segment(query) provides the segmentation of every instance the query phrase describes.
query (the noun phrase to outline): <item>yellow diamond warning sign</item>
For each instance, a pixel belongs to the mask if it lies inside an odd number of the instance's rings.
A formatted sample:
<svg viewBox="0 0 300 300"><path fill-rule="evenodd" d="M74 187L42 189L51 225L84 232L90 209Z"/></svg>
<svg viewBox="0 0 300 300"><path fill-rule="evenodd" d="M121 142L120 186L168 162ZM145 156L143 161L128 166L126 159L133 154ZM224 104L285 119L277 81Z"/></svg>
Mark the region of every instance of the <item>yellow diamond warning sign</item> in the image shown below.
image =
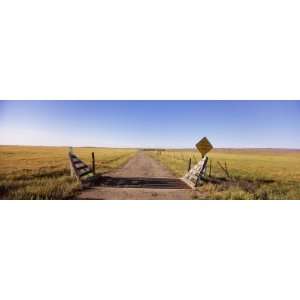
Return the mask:
<svg viewBox="0 0 300 300"><path fill-rule="evenodd" d="M213 147L206 137L202 138L196 145L196 147L202 155L204 157L209 151L213 149Z"/></svg>

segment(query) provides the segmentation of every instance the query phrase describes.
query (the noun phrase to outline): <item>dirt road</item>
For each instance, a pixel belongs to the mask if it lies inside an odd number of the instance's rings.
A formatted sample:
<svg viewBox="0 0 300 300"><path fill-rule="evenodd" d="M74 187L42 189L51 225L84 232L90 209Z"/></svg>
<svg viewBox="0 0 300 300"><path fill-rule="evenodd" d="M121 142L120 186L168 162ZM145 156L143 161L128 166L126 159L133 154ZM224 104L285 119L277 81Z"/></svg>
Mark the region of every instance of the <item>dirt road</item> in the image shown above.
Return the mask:
<svg viewBox="0 0 300 300"><path fill-rule="evenodd" d="M168 170L157 161L144 152L140 151L125 164L122 168L106 174L99 180L95 186L85 190L78 196L78 199L133 199L192 199L195 192L190 189L187 185L177 178Z"/></svg>

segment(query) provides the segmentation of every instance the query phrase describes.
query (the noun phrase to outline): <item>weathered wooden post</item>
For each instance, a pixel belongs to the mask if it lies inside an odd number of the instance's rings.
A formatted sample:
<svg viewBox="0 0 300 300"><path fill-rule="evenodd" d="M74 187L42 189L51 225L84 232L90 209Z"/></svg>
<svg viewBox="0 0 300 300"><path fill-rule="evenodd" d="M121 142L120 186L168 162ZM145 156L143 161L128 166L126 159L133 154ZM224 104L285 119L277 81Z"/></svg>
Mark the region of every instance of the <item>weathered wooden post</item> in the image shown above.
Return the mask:
<svg viewBox="0 0 300 300"><path fill-rule="evenodd" d="M220 167L224 172L229 179L230 177L230 175L228 171L226 162L225 161L225 166L224 168L218 160L217 164L218 163Z"/></svg>
<svg viewBox="0 0 300 300"><path fill-rule="evenodd" d="M188 166L187 171L188 173L190 171L191 167L191 158L189 158Z"/></svg>
<svg viewBox="0 0 300 300"><path fill-rule="evenodd" d="M71 158L70 161L70 176L73 177L75 176L74 170L72 165ZM69 147L69 158L72 153L73 155L73 147Z"/></svg>
<svg viewBox="0 0 300 300"><path fill-rule="evenodd" d="M209 177L211 177L212 161L210 158L209 174Z"/></svg>
<svg viewBox="0 0 300 300"><path fill-rule="evenodd" d="M208 157L204 156L204 158L200 161L203 162L199 173L196 180L195 185L195 187L197 187L202 177L205 175L206 171L207 164L208 160Z"/></svg>
<svg viewBox="0 0 300 300"><path fill-rule="evenodd" d="M226 161L225 162L225 167L227 176L230 178L230 174L229 174Z"/></svg>
<svg viewBox="0 0 300 300"><path fill-rule="evenodd" d="M94 152L92 152L92 169L94 176L95 174L95 159Z"/></svg>

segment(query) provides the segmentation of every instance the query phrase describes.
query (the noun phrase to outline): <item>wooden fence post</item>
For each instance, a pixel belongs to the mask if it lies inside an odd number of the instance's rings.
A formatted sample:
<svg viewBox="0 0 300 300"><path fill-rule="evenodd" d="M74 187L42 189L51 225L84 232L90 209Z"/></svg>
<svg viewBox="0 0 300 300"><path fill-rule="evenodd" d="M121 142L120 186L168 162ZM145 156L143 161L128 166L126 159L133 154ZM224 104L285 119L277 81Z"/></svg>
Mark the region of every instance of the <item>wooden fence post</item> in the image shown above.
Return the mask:
<svg viewBox="0 0 300 300"><path fill-rule="evenodd" d="M95 159L94 152L92 152L92 169L94 176L95 174Z"/></svg>
<svg viewBox="0 0 300 300"><path fill-rule="evenodd" d="M220 167L224 172L229 179L230 177L230 175L228 171L226 161L225 164L225 168L223 167L219 161L216 163L218 163Z"/></svg>
<svg viewBox="0 0 300 300"><path fill-rule="evenodd" d="M72 177L76 176L74 174L74 170L71 162L70 160L70 176Z"/></svg>
<svg viewBox="0 0 300 300"><path fill-rule="evenodd" d="M189 158L188 167L187 171L189 172L191 168L191 158Z"/></svg>
<svg viewBox="0 0 300 300"><path fill-rule="evenodd" d="M73 153L73 148L71 145L69 148L69 153L70 167L70 175L71 177L75 177L75 175L73 167L71 162L71 158L70 158Z"/></svg>
<svg viewBox="0 0 300 300"><path fill-rule="evenodd" d="M209 177L211 177L212 161L210 158L209 174Z"/></svg>
<svg viewBox="0 0 300 300"><path fill-rule="evenodd" d="M76 176L75 175L73 167L71 160L71 158L72 152L69 152L69 161L70 171L70 175L72 178Z"/></svg>

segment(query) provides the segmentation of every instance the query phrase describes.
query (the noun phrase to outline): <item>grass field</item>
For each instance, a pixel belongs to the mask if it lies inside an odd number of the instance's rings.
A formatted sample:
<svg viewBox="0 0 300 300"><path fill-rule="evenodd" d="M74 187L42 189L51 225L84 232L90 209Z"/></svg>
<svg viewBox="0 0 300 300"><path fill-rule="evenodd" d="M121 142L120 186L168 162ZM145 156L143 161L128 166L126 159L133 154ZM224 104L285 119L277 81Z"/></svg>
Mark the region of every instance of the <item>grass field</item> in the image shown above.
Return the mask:
<svg viewBox="0 0 300 300"><path fill-rule="evenodd" d="M70 171L68 157L68 147L40 147L6 146L0 146L0 199L66 199L74 197L79 189L79 185L74 179L70 177ZM96 166L96 173L106 172L125 164L128 159L135 154L136 150L130 149L89 148L74 148L74 152L85 162L90 165L91 163L91 152L95 152Z"/></svg>
<svg viewBox="0 0 300 300"><path fill-rule="evenodd" d="M232 150L221 149L211 151L208 156L209 161L212 165L211 172L211 177L222 178L227 176L217 163L219 161L222 165L226 162L231 179L225 181L221 184L215 184L209 183L205 184L199 188L205 199L300 199L300 151L267 149L254 149ZM168 150L163 152L155 151L149 152L151 156L159 160L170 169L180 178L186 173L189 158L192 158L192 165L202 158L199 152L190 150L186 151L180 150L175 151Z"/></svg>
<svg viewBox="0 0 300 300"><path fill-rule="evenodd" d="M208 156L211 164L211 177L221 179L221 183L206 183L198 188L202 199L300 199L300 151L284 150L238 150L220 149L211 151ZM0 199L67 199L74 198L79 190L79 185L76 180L70 177L70 172L67 147L34 147L12 146L0 146ZM91 164L91 152L95 153L97 173L103 173L119 167L125 164L129 158L135 154L137 150L131 149L87 148L74 148L74 152L87 164ZM190 150L168 150L166 151L147 151L147 153L169 168L177 177L182 177L186 171L189 158L192 158L192 166L201 158L199 152ZM216 162L226 163L231 178L227 178L224 172Z"/></svg>

